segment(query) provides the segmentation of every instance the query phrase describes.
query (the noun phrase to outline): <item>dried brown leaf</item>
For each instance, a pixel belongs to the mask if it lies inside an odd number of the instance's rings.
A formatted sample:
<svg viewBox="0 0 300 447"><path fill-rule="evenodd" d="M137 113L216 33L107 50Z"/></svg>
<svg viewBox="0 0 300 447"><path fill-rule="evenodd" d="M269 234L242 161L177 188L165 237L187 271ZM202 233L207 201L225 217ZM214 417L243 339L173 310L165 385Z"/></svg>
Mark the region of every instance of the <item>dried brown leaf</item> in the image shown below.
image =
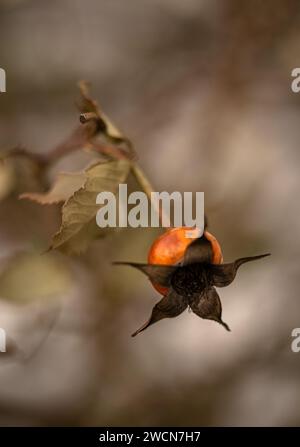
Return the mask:
<svg viewBox="0 0 300 447"><path fill-rule="evenodd" d="M66 201L78 190L83 186L86 180L86 176L84 172L75 172L73 173L62 173L58 174L57 178L49 191L45 193L24 193L20 195L20 199L27 199L38 202L43 205L48 205Z"/></svg>

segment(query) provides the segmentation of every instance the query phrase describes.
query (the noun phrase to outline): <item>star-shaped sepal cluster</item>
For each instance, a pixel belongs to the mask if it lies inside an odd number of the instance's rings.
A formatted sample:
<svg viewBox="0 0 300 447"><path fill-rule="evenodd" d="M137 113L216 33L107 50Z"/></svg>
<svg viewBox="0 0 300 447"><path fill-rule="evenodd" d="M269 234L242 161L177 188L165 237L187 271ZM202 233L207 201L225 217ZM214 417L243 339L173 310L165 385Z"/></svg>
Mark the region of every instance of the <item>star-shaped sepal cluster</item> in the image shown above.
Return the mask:
<svg viewBox="0 0 300 447"><path fill-rule="evenodd" d="M189 307L195 314L204 319L214 320L222 325L226 330L230 331L229 327L222 319L222 307L220 299L215 287L225 287L232 283L236 275L239 268L242 264L260 259L269 255L270 253L256 256L240 258L231 263L219 264L213 264L212 259L213 255L210 241L204 235L190 244L186 250L182 262L177 265L160 265L119 262L115 264L129 265L140 270L154 283L166 288L167 292L159 302L154 307L150 317L147 322L131 335L135 336L153 324L165 318L172 318L178 316Z"/></svg>

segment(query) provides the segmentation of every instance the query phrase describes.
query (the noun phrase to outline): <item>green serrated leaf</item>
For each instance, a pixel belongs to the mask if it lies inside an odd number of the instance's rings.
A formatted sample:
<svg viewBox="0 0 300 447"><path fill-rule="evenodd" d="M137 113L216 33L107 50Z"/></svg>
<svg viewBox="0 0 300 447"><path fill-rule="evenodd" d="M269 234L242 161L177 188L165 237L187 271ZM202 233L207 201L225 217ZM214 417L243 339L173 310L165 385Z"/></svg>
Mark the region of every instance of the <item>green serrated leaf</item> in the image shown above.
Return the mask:
<svg viewBox="0 0 300 447"><path fill-rule="evenodd" d="M131 164L128 160L118 160L105 163L98 163L85 170L86 178L85 184L68 199L62 208L62 222L60 230L55 234L50 249L58 249L69 254L77 254L85 251L92 240L102 237L107 233L107 230L99 228L96 223L96 214L100 207L96 203L96 197L101 191L117 192L119 183L124 183L129 175Z"/></svg>

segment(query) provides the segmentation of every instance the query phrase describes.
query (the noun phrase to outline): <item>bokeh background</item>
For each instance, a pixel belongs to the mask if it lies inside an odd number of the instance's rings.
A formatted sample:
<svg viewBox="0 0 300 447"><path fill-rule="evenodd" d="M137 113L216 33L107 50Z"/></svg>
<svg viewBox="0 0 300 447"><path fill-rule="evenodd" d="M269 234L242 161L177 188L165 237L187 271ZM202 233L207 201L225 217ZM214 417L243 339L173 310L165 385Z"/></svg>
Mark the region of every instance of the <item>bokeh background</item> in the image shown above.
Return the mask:
<svg viewBox="0 0 300 447"><path fill-rule="evenodd" d="M75 106L77 80L86 79L92 83L93 93L105 111L134 142L142 166L157 190L204 191L210 230L222 244L225 260L272 251L272 257L241 268L236 280L230 287L220 290L223 306L223 317L233 331L228 333L216 323L202 320L187 312L175 320L164 320L133 339L129 335L145 321L159 296L139 272L111 266L113 260L146 261L148 247L160 231L149 229L125 230L103 240L94 242L84 256L72 257L57 253L41 254L60 222L59 206L43 206L18 199L16 191L12 192L3 165L0 174L0 297L0 326L6 330L13 348L6 354L0 353L0 425L170 425L174 426L225 425L298 425L300 421L300 355L291 351L291 329L300 326L299 274L300 96L291 91L291 70L300 65L300 3L296 0L239 1L235 0L86 0L0 0L0 65L7 71L7 93L0 95L0 148L4 151L19 144L37 153L47 153L78 125L78 112ZM49 182L59 171L80 169L88 160L88 154L77 152L60 160L49 173ZM22 190L30 180L20 171L18 179Z"/></svg>

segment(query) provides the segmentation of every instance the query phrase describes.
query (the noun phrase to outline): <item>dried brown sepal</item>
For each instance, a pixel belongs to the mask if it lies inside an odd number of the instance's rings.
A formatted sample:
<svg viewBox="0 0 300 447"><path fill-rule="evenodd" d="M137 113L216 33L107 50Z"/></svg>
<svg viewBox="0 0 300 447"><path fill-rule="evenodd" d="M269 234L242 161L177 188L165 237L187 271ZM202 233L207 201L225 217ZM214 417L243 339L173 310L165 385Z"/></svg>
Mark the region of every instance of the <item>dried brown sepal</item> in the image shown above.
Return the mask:
<svg viewBox="0 0 300 447"><path fill-rule="evenodd" d="M222 307L220 299L218 294L214 288L210 287L203 290L200 296L199 296L194 300L190 302L190 307L195 314L204 319L207 319L215 321L219 323L228 331L230 331L229 327L222 319Z"/></svg>
<svg viewBox="0 0 300 447"><path fill-rule="evenodd" d="M250 257L246 257L238 259L232 263L223 264L217 265L210 265L210 277L213 284L217 287L223 287L227 286L232 283L240 266L245 263L261 259L265 257L270 256L269 252L268 254L259 255Z"/></svg>
<svg viewBox="0 0 300 447"><path fill-rule="evenodd" d="M124 262L114 262L113 265L128 265L133 267L141 271L153 282L163 287L169 287L171 283L171 276L177 268L176 266L161 265L145 264L134 263Z"/></svg>
<svg viewBox="0 0 300 447"><path fill-rule="evenodd" d="M178 316L186 309L188 305L187 300L183 299L183 297L177 294L172 290L169 294L163 297L154 307L151 315L148 321L132 334L132 337L134 337L139 333L143 331L151 325L165 318L173 318Z"/></svg>

